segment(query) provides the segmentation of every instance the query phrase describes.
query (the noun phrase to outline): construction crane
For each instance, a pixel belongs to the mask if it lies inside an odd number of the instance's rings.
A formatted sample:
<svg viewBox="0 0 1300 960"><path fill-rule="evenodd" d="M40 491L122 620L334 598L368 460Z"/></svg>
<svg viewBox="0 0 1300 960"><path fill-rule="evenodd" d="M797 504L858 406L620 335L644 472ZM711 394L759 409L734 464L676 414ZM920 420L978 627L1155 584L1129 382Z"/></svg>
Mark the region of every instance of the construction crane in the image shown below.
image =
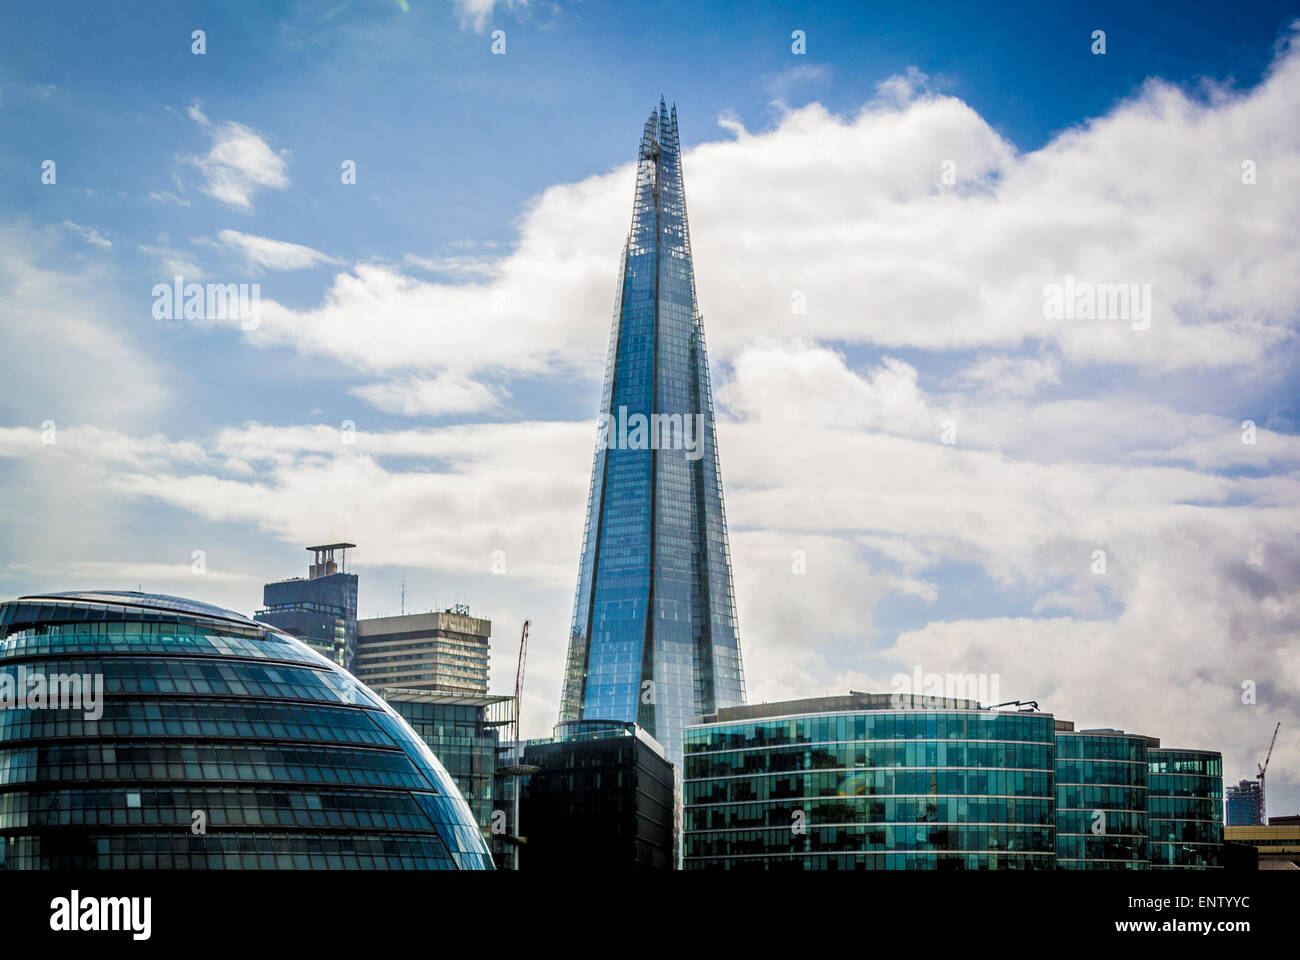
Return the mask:
<svg viewBox="0 0 1300 960"><path fill-rule="evenodd" d="M514 721L512 725L511 739L517 743L520 738L519 726L526 660L526 655L530 624L531 620L525 620L522 629L517 665L514 693Z"/></svg>
<svg viewBox="0 0 1300 960"><path fill-rule="evenodd" d="M1265 782L1266 772L1280 727L1280 720L1276 725L1265 759L1262 765L1257 764L1258 770L1257 778L1260 782L1260 803L1261 809L1260 813L1262 824L1267 826Z"/></svg>

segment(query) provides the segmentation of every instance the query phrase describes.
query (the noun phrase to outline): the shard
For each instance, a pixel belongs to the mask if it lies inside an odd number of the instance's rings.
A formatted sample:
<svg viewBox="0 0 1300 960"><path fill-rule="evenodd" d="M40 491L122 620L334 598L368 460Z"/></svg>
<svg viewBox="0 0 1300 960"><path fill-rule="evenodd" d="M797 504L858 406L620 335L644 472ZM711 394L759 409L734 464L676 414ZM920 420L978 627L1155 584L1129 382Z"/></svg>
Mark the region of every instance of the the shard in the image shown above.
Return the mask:
<svg viewBox="0 0 1300 960"><path fill-rule="evenodd" d="M745 695L703 325L697 305L676 114L661 101L646 123L640 146L631 229L624 248L600 410L598 434L559 720L614 720L639 723L663 745L674 762L681 765L683 728L696 716L743 703Z"/></svg>

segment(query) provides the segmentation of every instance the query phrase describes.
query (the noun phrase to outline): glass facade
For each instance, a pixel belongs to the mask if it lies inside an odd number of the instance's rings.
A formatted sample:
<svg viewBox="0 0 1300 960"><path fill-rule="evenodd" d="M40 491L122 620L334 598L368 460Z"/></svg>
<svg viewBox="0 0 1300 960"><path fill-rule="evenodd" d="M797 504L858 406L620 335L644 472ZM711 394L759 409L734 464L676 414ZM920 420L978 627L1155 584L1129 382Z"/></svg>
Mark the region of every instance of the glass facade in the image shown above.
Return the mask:
<svg viewBox="0 0 1300 960"><path fill-rule="evenodd" d="M684 736L685 869L912 870L1052 869L1054 865L1054 721L1050 714L997 712L974 709L920 709L805 712L796 715L736 717L747 710L769 714L781 704L727 711L714 721L688 727Z"/></svg>
<svg viewBox="0 0 1300 960"><path fill-rule="evenodd" d="M1258 779L1239 781L1238 785L1226 787L1226 826L1253 826L1264 825L1264 808L1262 787Z"/></svg>
<svg viewBox="0 0 1300 960"><path fill-rule="evenodd" d="M1056 836L1057 866L1061 869L1149 869L1147 812L1148 738L1111 730L1056 731Z"/></svg>
<svg viewBox="0 0 1300 960"><path fill-rule="evenodd" d="M673 762L680 763L682 731L693 717L745 700L703 324L696 300L676 114L661 103L646 123L639 153L632 224L624 250L600 410L601 428L595 456L560 712L561 722L592 718L636 722L663 744Z"/></svg>
<svg viewBox="0 0 1300 960"><path fill-rule="evenodd" d="M1223 815L1222 759L1219 752L1193 750L1153 749L1149 751L1148 812L1151 868L1217 869L1222 867Z"/></svg>
<svg viewBox="0 0 1300 960"><path fill-rule="evenodd" d="M0 690L8 695L0 717L0 866L10 869L489 869L492 862L474 819L448 771L397 713L343 670L295 638L235 613L194 602L139 592L30 596L0 605ZM55 688L80 691L80 698L52 696Z"/></svg>
<svg viewBox="0 0 1300 960"><path fill-rule="evenodd" d="M497 726L489 723L486 707L509 698L499 697L461 697L411 691L388 690L382 694L390 705L426 743L453 779L485 834L489 831L494 804L494 780L497 750L500 744Z"/></svg>
<svg viewBox="0 0 1300 960"><path fill-rule="evenodd" d="M335 573L307 579L297 578L264 584L263 609L257 610L257 619L299 639L331 661L349 671L353 669L357 643L357 611L358 579L355 574Z"/></svg>
<svg viewBox="0 0 1300 960"><path fill-rule="evenodd" d="M620 871L674 868L678 843L676 820L678 798L675 771L660 744L634 725L605 721L584 721L558 725L553 740L527 742L522 749L523 763L534 770L520 779L519 826L525 841L519 848L519 868L528 871Z"/></svg>

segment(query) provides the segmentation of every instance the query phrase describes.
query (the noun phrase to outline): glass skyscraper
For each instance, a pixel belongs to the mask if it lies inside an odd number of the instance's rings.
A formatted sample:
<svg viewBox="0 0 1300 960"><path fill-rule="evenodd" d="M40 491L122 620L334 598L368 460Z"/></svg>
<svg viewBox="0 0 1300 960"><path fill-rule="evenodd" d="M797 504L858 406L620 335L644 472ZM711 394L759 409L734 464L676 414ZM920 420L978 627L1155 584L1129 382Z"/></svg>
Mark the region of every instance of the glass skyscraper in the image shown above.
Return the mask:
<svg viewBox="0 0 1300 960"><path fill-rule="evenodd" d="M595 719L637 723L663 744L674 763L681 764L683 730L693 717L744 702L744 689L702 318L697 307L676 114L661 101L645 125L639 152L632 223L623 254L600 410L598 434L560 713L561 722Z"/></svg>

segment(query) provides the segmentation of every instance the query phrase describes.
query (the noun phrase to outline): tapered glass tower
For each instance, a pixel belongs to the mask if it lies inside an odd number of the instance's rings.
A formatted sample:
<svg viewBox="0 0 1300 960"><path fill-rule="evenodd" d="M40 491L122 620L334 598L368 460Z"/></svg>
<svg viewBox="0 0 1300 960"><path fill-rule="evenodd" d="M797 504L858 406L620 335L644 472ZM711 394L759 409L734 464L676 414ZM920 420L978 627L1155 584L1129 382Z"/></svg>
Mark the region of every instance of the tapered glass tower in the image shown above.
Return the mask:
<svg viewBox="0 0 1300 960"><path fill-rule="evenodd" d="M662 100L645 125L640 148L631 228L624 248L600 410L598 435L559 720L604 719L637 722L656 738L680 767L684 726L695 716L744 702L744 688L702 318L697 308L676 115Z"/></svg>

